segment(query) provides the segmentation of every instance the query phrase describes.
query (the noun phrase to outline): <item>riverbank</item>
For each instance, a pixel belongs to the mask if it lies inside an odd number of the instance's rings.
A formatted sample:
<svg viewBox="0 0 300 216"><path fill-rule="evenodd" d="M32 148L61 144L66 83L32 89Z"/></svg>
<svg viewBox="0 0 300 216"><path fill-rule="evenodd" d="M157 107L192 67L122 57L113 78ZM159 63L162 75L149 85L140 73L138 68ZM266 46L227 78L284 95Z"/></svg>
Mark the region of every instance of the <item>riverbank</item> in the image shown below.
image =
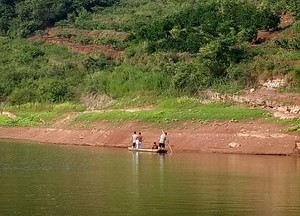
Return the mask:
<svg viewBox="0 0 300 216"><path fill-rule="evenodd" d="M300 140L300 135L295 133L289 133L284 126L270 123L265 123L259 120L254 121L236 122L233 121L204 123L195 122L188 122L170 125L164 129L167 130L171 147L174 152L181 152L220 153L245 154L276 155L297 155L298 149L295 150L296 143ZM130 144L130 139L132 131L141 131L144 137L144 142L143 147L146 148L150 147L154 141L158 141L161 132L159 126L154 124L137 122L117 123L104 122L95 124L87 128L79 127L74 128L60 127L0 127L0 139L8 139L25 140L43 143L48 143L70 145L79 145L106 147L127 148Z"/></svg>

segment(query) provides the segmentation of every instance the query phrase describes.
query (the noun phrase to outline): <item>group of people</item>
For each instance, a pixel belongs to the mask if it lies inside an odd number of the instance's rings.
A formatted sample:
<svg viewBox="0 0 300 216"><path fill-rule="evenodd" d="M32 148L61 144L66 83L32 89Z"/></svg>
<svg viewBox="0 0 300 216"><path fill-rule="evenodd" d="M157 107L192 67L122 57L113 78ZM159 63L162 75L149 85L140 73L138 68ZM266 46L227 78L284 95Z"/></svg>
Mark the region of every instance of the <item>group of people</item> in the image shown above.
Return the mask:
<svg viewBox="0 0 300 216"><path fill-rule="evenodd" d="M137 133L138 132L134 131L132 137L132 146L133 148L137 148L137 149L141 148L142 142L143 141L143 137L140 131L137 135Z"/></svg>
<svg viewBox="0 0 300 216"><path fill-rule="evenodd" d="M137 133L138 132L134 131L132 137L132 147L138 149L140 149L142 145L143 139L143 137L140 131L137 135ZM159 140L159 144L158 146L156 142L153 143L152 149L165 149L165 146L168 140L167 139L167 132L166 132L162 130L162 133Z"/></svg>

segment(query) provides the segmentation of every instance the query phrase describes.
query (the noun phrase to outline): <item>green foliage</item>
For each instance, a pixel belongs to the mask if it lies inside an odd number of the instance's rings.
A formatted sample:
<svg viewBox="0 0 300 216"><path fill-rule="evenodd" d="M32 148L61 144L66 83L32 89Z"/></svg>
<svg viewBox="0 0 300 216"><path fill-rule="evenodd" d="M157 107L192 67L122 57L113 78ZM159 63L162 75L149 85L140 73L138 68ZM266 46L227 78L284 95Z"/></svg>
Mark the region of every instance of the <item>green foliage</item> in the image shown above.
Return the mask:
<svg viewBox="0 0 300 216"><path fill-rule="evenodd" d="M75 36L73 39L75 43L78 43L84 45L92 44L93 41L91 37L83 35L77 35L79 36Z"/></svg>
<svg viewBox="0 0 300 216"><path fill-rule="evenodd" d="M9 127L18 126L23 126L21 127L28 126L34 126L41 125L58 117L59 116L55 113L42 112L36 113L31 113L33 112L28 113L22 112L24 113L20 113L14 118L10 118L6 116L0 115L0 125L3 126Z"/></svg>
<svg viewBox="0 0 300 216"><path fill-rule="evenodd" d="M40 29L44 29L63 19L67 18L68 14L71 13L76 12L81 9L91 10L92 7L97 6L107 7L117 2L117 0L103 0L99 1L93 0L77 0L73 1L67 0L46 0L48 1L40 0L16 0L12 1L0 1L0 10L2 18L0 20L0 32L7 32L10 36L15 37L23 37L27 36Z"/></svg>
<svg viewBox="0 0 300 216"><path fill-rule="evenodd" d="M287 39L279 38L277 43L280 47L284 47L289 50L279 49L272 44L273 54L266 54L272 49L266 46L258 52L253 52L255 48L248 46L248 42L255 38L258 29L272 29L277 27L279 20L278 14L287 9L296 11L298 6L295 0L289 2L282 0L276 2L272 0L257 1L231 0L220 1L214 0L204 2L201 0L189 1L167 0L169 1L147 0L104 0L100 1L92 0L52 0L48 1L21 0L17 1L0 1L0 34L7 33L11 36L26 36L37 30L53 25L58 21L67 18L64 23L70 27L74 26L86 29L112 29L126 31L133 34L125 41L105 37L101 37L95 40L91 37L82 35L74 35L67 30L63 30L57 33L57 37L71 39L81 45L94 43L104 45L109 45L115 49L120 50L125 49L125 60L116 64L108 57L94 55L85 57L69 53L66 49L58 46L49 46L22 40L13 40L6 38L0 38L0 101L18 105L35 102L46 103L59 103L69 101L78 101L79 97L84 91L88 93L106 94L115 98L142 96L150 94L155 96L166 95L193 95L204 89L211 88L221 91L235 92L245 86L255 85L259 76L268 76L278 73L286 74L291 73L297 74L297 69L290 66L289 61L299 59L299 42L297 32ZM295 88L299 85L295 74L293 84ZM296 25L293 31L298 32Z"/></svg>
<svg viewBox="0 0 300 216"><path fill-rule="evenodd" d="M110 58L103 55L98 56L100 57L86 57L83 61L82 63L85 69L89 71L93 71L98 70L108 69L113 66L114 66L114 63Z"/></svg>
<svg viewBox="0 0 300 216"><path fill-rule="evenodd" d="M0 126L10 127L13 126L31 126L48 125L52 123L56 119L64 117L65 113L72 112L83 112L86 108L84 105L67 102L67 103L56 104L50 103L30 103L19 105L10 106L6 106L2 107L3 111L13 113L16 117L11 117L4 115L0 115Z"/></svg>
<svg viewBox="0 0 300 216"><path fill-rule="evenodd" d="M92 68L100 67L99 65L89 66L86 64L85 60L76 55L72 55L64 48L60 47L48 46L37 43L30 42L22 40L15 40L4 38L0 38L0 70L1 74L0 79L0 97L1 101L5 101L13 104L20 104L32 102L56 102L73 101L80 96L81 83L86 73L92 72ZM109 64L109 60L105 60L104 64Z"/></svg>
<svg viewBox="0 0 300 216"><path fill-rule="evenodd" d="M279 17L267 9L259 10L253 5L249 4L244 1L234 1L228 0L226 1L201 3L183 11L158 21L155 20L148 24L143 24L137 27L134 37L138 40L149 40L149 46L148 51L153 52L159 50L165 50L186 51L196 53L203 46L220 37L226 38L226 39L230 38L230 45L236 44L237 40L243 39L250 41L256 37L256 33L258 29L266 29L278 27Z"/></svg>
<svg viewBox="0 0 300 216"><path fill-rule="evenodd" d="M125 46L124 42L118 39L114 38L101 37L99 38L95 41L95 44L104 45L110 45L116 50L122 50L126 47Z"/></svg>
<svg viewBox="0 0 300 216"><path fill-rule="evenodd" d="M63 38L70 39L75 36L75 35L71 33L68 31L63 30L58 32L57 32L56 36L59 38Z"/></svg>
<svg viewBox="0 0 300 216"><path fill-rule="evenodd" d="M288 11L292 13L297 17L299 18L300 16L300 1L298 0L263 0L265 1L260 1L256 2L263 8L267 8L270 9L274 11L278 14L282 14L284 12Z"/></svg>
<svg viewBox="0 0 300 216"><path fill-rule="evenodd" d="M300 67L294 67L291 73L293 79L292 80L291 85L291 89L296 92L300 93Z"/></svg>
<svg viewBox="0 0 300 216"><path fill-rule="evenodd" d="M94 7L94 13L90 15L87 23L86 19L76 20L76 26L87 29L113 29L117 31L121 31L130 32L137 27L145 24L150 23L161 18L178 12L195 3L202 1L202 0L185 1L171 0L166 1L156 0L120 0L117 6L104 8L102 7Z"/></svg>
<svg viewBox="0 0 300 216"><path fill-rule="evenodd" d="M57 113L76 112L80 112L85 110L86 108L85 106L81 104L77 104L69 102L57 104L51 103L28 103L20 105L9 106L7 105L3 107L3 110L6 111L17 113L30 113L28 112L37 113L53 113L51 112Z"/></svg>
<svg viewBox="0 0 300 216"><path fill-rule="evenodd" d="M203 64L199 63L193 64L183 62L185 63L180 63L176 65L175 70L175 74L172 79L172 86L173 84L175 90L179 92L195 93L199 90L205 89L206 88L210 86L213 80L214 76L208 67Z"/></svg>
<svg viewBox="0 0 300 216"><path fill-rule="evenodd" d="M300 37L298 38L289 39L283 38L279 39L275 41L275 44L280 47L282 48L289 49L300 50Z"/></svg>
<svg viewBox="0 0 300 216"><path fill-rule="evenodd" d="M181 110L182 109L191 109L199 107L201 105L198 99L185 96L181 97L170 97L166 99L160 100L158 101L157 106L158 109L169 109L169 108Z"/></svg>
<svg viewBox="0 0 300 216"><path fill-rule="evenodd" d="M126 95L137 94L141 94L149 92L158 93L163 92L167 89L170 84L164 73L157 71L152 70L144 66L122 65L122 66L114 68L113 71L100 71L88 76L85 81L86 91L89 92L98 92L103 93L109 95L113 97L122 97Z"/></svg>
<svg viewBox="0 0 300 216"><path fill-rule="evenodd" d="M289 128L288 130L292 132L300 132L300 125L298 124L299 125L295 125Z"/></svg>

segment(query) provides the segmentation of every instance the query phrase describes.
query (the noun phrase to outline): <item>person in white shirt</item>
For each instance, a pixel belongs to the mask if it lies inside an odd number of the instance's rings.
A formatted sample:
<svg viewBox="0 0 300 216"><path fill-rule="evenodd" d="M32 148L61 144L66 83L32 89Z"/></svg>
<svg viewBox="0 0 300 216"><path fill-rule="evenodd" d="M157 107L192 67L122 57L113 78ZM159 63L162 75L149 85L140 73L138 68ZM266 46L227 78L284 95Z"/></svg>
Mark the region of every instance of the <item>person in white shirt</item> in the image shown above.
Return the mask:
<svg viewBox="0 0 300 216"><path fill-rule="evenodd" d="M136 145L137 136L138 136L136 132L137 131L134 131L132 137L132 147L134 148Z"/></svg>
<svg viewBox="0 0 300 216"><path fill-rule="evenodd" d="M159 140L159 148L161 149L165 149L165 145L167 141L167 132L164 132L162 129L162 133Z"/></svg>

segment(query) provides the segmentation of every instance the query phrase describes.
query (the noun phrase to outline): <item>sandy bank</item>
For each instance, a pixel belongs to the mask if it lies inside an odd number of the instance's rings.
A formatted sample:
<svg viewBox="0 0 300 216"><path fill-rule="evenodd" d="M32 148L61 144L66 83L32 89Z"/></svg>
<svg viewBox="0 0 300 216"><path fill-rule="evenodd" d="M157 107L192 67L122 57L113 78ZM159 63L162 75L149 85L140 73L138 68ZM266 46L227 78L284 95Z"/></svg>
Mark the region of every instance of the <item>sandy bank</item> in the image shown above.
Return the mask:
<svg viewBox="0 0 300 216"><path fill-rule="evenodd" d="M174 152L187 151L209 153L225 153L248 154L285 155L293 155L296 142L300 141L300 134L290 133L282 126L257 122L217 122L205 124L195 123L190 122L181 125L171 126L167 129L169 136L170 144ZM145 139L143 147L150 147L153 142L157 141L161 132L159 128L150 124L132 123L130 123L98 124L88 129L51 128L37 127L22 128L18 127L14 128L0 128L0 139L14 139L27 140L45 143L79 145L99 146L104 147L114 147L125 148L130 145L130 138L133 130L141 131Z"/></svg>

